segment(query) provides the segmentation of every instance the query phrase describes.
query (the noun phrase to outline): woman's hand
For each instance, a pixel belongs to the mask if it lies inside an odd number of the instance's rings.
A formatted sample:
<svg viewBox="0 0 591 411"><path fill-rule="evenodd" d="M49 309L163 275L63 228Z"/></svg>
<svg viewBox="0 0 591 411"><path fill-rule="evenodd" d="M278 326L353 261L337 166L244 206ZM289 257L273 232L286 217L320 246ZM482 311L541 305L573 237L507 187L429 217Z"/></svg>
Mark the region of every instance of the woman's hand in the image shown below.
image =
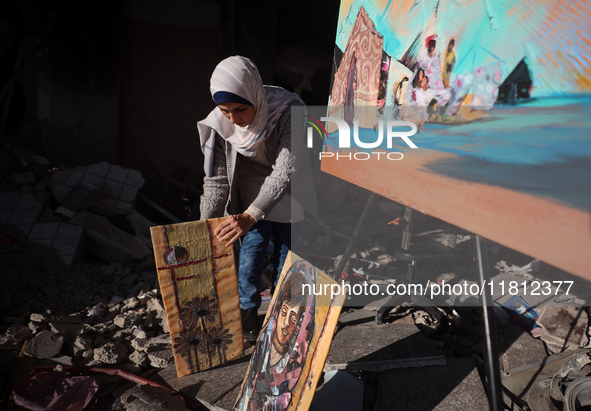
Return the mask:
<svg viewBox="0 0 591 411"><path fill-rule="evenodd" d="M225 245L227 247L231 245L242 236L247 233L256 222L256 221L253 217L246 213L241 213L243 214L232 215L227 218L215 229L213 234L217 237L219 241L223 243L226 242Z"/></svg>

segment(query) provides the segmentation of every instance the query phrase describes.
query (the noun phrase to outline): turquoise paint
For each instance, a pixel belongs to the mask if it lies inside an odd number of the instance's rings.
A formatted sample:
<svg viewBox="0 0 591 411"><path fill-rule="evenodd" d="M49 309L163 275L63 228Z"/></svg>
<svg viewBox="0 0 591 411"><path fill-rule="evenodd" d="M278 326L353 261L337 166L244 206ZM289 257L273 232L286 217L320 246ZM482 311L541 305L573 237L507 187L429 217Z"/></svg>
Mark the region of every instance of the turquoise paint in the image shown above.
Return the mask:
<svg viewBox="0 0 591 411"><path fill-rule="evenodd" d="M378 30L384 36L384 51L396 60L406 52L417 35L423 30L425 37L435 32L439 39L438 48L443 57L448 40L452 37L456 39L457 67L454 74L468 73L481 65L489 64L494 57L503 61L503 80L524 57L534 75L534 85L533 96L539 97L581 93L572 71L565 70L566 64L550 64L542 57L547 42L540 34L540 28L545 21L549 10L545 2L509 0L441 0L437 18L434 14L437 0L416 1L416 5L409 12L399 10L402 2L394 0L381 1L355 0L349 10L341 10L345 14L339 17L336 45L344 51L360 5L364 7ZM555 50L564 51L567 55L580 56L589 54L589 47L580 39L577 32L589 33L589 23L583 19L573 18L568 27L550 46ZM567 38L574 44L568 45ZM484 53L474 53L482 49ZM588 3L582 7L591 7Z"/></svg>

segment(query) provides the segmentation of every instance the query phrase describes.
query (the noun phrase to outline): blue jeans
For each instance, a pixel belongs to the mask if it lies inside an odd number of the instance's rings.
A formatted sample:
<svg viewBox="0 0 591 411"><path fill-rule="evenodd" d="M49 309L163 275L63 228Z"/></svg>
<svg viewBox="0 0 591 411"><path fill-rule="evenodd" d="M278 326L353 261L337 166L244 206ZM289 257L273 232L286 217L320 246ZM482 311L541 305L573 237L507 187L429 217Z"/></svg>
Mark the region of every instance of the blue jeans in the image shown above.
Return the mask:
<svg viewBox="0 0 591 411"><path fill-rule="evenodd" d="M274 248L274 266L272 282L275 286L288 252L291 247L291 223L280 223L261 220L255 224L243 238L239 255L238 268L238 283L240 303L241 309L258 308L261 304L261 280L267 248L270 240L272 239Z"/></svg>

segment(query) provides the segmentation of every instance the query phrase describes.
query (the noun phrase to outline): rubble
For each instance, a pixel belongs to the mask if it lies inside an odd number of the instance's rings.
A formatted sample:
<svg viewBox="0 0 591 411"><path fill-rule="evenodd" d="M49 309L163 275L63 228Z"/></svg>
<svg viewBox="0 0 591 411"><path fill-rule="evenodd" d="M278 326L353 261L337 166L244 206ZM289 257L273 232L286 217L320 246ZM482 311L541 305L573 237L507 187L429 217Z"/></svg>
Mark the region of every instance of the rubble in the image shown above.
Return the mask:
<svg viewBox="0 0 591 411"><path fill-rule="evenodd" d="M117 364L123 362L127 358L128 352L124 346L117 342L109 342L94 350L93 354L93 358L97 363L110 364Z"/></svg>
<svg viewBox="0 0 591 411"><path fill-rule="evenodd" d="M30 329L26 326L19 324L12 324L0 337L0 346L8 346L17 345L30 338L34 335L33 334Z"/></svg>
<svg viewBox="0 0 591 411"><path fill-rule="evenodd" d="M20 151L17 161L9 160L14 169L7 178L0 178L0 284L0 346L23 350L27 360L78 367L95 367L141 375L157 372L171 386L210 401L212 409L221 404L228 410L246 371L247 360L178 380L175 372L168 325L158 286L149 233L150 221L133 208L133 201L142 180L138 173L105 163L73 169L52 170L50 164ZM343 328L337 332L326 368L344 368L358 372L376 372L374 366L379 363L383 379L376 383L376 390L383 394L391 390L390 380L408 382L406 397L382 399L382 406L414 401L414 382L420 380L428 368L434 380L450 382L437 399L443 401L446 394L453 394L445 404L466 400L457 390L476 393L479 402L486 403L477 372L472 365L482 358L482 343L478 309L474 304L457 310L441 310L440 318L433 318L433 312L409 305L389 323L363 327L366 332L359 334L359 328ZM564 303L561 307L544 304L522 295L514 295L518 311L500 309L509 300L495 294L496 311L512 321L499 316L502 372L510 374L523 369L525 361L550 361L562 351L561 366L565 364L568 353L589 351L589 322L587 310L565 304L586 302L572 294L556 295L550 302ZM353 255L349 274L356 279L396 283L390 278L407 272L399 269L387 239L396 228L376 216L401 213L401 207L381 200L373 224L385 227L375 230ZM108 408L117 410L186 409L186 402L174 391L140 384L124 390L128 385L119 384L118 390L104 396ZM542 262L526 257L515 258L497 247L493 253L497 270L504 280L535 281L548 269ZM585 378L590 365L574 370L557 367L544 377L562 384L564 401L574 399L576 392L566 396L567 378ZM458 282L467 271L464 267L446 266L433 273L432 279ZM434 240L450 248L467 245L469 236L441 235ZM507 376L504 380L512 390L542 382L529 373L521 383ZM350 238L351 221L341 222L341 233L336 230L329 232L331 240ZM228 390L220 393L208 379L227 384ZM100 197L80 195L85 188L94 194L92 187L100 188ZM463 370L464 380L453 380L455 368ZM430 388L425 388L424 399L429 403ZM408 371L417 375L411 382ZM357 318L348 325L359 326ZM356 195L358 205L362 205L361 196ZM399 370L403 365L411 370Z"/></svg>
<svg viewBox="0 0 591 411"><path fill-rule="evenodd" d="M56 357L61 352L65 339L64 337L47 330L44 330L34 336L24 350L24 354L30 357L41 359Z"/></svg>
<svg viewBox="0 0 591 411"><path fill-rule="evenodd" d="M142 385L138 384L124 393L113 406L113 411L146 411L177 410L181 411L190 409L186 407L184 400L176 393L165 388L155 387L145 384Z"/></svg>

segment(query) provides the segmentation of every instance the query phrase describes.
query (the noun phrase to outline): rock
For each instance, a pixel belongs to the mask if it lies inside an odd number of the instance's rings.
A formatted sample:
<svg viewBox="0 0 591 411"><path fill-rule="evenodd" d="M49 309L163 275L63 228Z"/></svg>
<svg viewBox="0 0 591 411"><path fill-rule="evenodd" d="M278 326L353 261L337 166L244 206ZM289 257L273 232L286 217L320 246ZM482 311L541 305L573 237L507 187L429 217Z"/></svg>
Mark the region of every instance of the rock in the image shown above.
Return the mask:
<svg viewBox="0 0 591 411"><path fill-rule="evenodd" d="M164 368L170 365L174 364L174 359L173 355L172 348L164 348L166 349L153 350L149 351L147 355L151 366L155 368Z"/></svg>
<svg viewBox="0 0 591 411"><path fill-rule="evenodd" d="M121 328L130 328L141 323L143 317L139 313L132 311L126 312L128 313L117 315L113 320L115 325Z"/></svg>
<svg viewBox="0 0 591 411"><path fill-rule="evenodd" d="M170 334L163 334L149 339L148 342L147 347L147 351L159 350L163 348L171 347L171 339Z"/></svg>
<svg viewBox="0 0 591 411"><path fill-rule="evenodd" d="M122 307L122 311L132 310L140 306L141 304L141 303L138 299L134 298L130 302L126 304Z"/></svg>
<svg viewBox="0 0 591 411"><path fill-rule="evenodd" d="M145 339L147 338L147 334L146 331L137 328L133 330L133 336L140 339Z"/></svg>
<svg viewBox="0 0 591 411"><path fill-rule="evenodd" d="M113 315L115 316L122 312L122 306L119 304L117 304L112 306L108 308L109 316Z"/></svg>
<svg viewBox="0 0 591 411"><path fill-rule="evenodd" d="M114 334L112 338L116 341L121 341L126 340L130 338L132 338L132 334L130 330L128 329L124 329L116 332Z"/></svg>
<svg viewBox="0 0 591 411"><path fill-rule="evenodd" d="M165 319L166 315L165 310L159 300L155 298L152 298L146 301L146 308L149 313L153 313L156 319Z"/></svg>
<svg viewBox="0 0 591 411"><path fill-rule="evenodd" d="M552 352L562 352L565 347L569 349L575 349L588 344L586 333L589 321L585 307L567 306L543 306L538 309L539 317L536 322L544 331L540 337L547 345Z"/></svg>
<svg viewBox="0 0 591 411"><path fill-rule="evenodd" d="M180 395L171 390L164 388L138 384L127 391L119 398L115 402L112 409L115 411L157 411L166 410L189 411Z"/></svg>
<svg viewBox="0 0 591 411"><path fill-rule="evenodd" d="M74 341L74 346L84 350L88 350L92 347L93 339L92 337L85 335L77 335Z"/></svg>
<svg viewBox="0 0 591 411"><path fill-rule="evenodd" d="M150 340L143 338L137 338L133 340L132 340L131 344L134 349L141 352L147 352L148 346L148 341Z"/></svg>
<svg viewBox="0 0 591 411"><path fill-rule="evenodd" d="M36 322L42 323L45 322L49 322L53 316L45 314L36 313L32 313L30 316L30 320Z"/></svg>
<svg viewBox="0 0 591 411"><path fill-rule="evenodd" d="M28 325L29 330L34 334L36 334L41 331L45 329L43 323L36 322L34 321L30 321Z"/></svg>
<svg viewBox="0 0 591 411"><path fill-rule="evenodd" d="M117 364L124 361L127 357L127 351L124 346L117 342L109 342L104 345L94 350L94 360L106 364Z"/></svg>
<svg viewBox="0 0 591 411"><path fill-rule="evenodd" d="M60 353L65 339L61 336L55 334L50 331L44 330L37 334L24 349L24 354L33 358L45 359L54 357Z"/></svg>
<svg viewBox="0 0 591 411"><path fill-rule="evenodd" d="M145 352L138 351L134 351L129 357L129 360L135 364L136 364L141 367L146 367L149 365L149 361L148 356Z"/></svg>
<svg viewBox="0 0 591 411"><path fill-rule="evenodd" d="M0 337L0 346L6 346L17 345L29 338L33 337L33 334L30 329L26 326L21 324L12 324Z"/></svg>
<svg viewBox="0 0 591 411"><path fill-rule="evenodd" d="M170 333L170 331L167 319L165 318L161 320L160 324L164 333Z"/></svg>

